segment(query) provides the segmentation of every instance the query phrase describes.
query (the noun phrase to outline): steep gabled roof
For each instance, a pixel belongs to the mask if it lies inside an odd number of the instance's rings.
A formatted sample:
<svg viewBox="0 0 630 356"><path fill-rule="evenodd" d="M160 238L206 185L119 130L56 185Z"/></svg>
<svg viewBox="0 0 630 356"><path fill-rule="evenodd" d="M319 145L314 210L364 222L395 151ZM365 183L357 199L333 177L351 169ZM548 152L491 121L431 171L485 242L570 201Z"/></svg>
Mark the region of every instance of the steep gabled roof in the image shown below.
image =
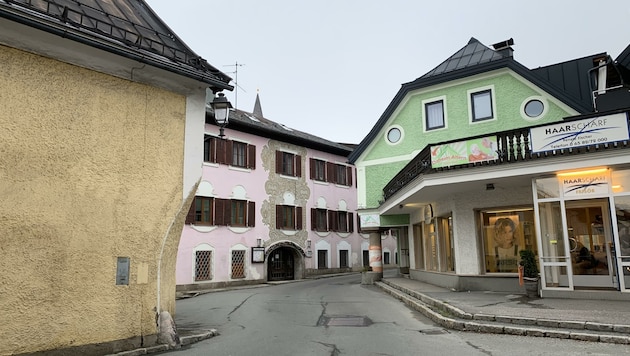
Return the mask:
<svg viewBox="0 0 630 356"><path fill-rule="evenodd" d="M421 77L419 79L425 79L430 77L442 75L442 74L478 65L483 63L503 59L503 55L485 46L473 37L472 36L468 43L468 44L454 54L439 65Z"/></svg>
<svg viewBox="0 0 630 356"><path fill-rule="evenodd" d="M151 9L144 0L9 0L0 2L0 16L11 20L91 46L201 81L221 89L234 89L229 84L231 78L214 67L190 49Z"/></svg>
<svg viewBox="0 0 630 356"><path fill-rule="evenodd" d="M592 103L581 96L575 96L570 92L565 91L563 86L559 86L544 75L540 72L536 73L514 60L511 54L511 50L505 51L493 50L487 47L472 37L466 45L439 65L424 75L411 82L402 84L402 86L372 129L353 152L349 155L349 162L354 163L374 139L409 92L420 89L504 68L511 70L542 89L572 108L581 113L587 113L593 111ZM588 80L587 71L582 74ZM559 66L560 70L566 66ZM557 71L552 69L550 73ZM594 56L584 58L594 58Z"/></svg>
<svg viewBox="0 0 630 356"><path fill-rule="evenodd" d="M353 148L340 143L336 143L289 127L246 111L235 109L237 110L230 111L228 128L238 131L250 134L296 145L346 157L351 153ZM206 107L206 123L216 125L213 119L214 115L210 106Z"/></svg>

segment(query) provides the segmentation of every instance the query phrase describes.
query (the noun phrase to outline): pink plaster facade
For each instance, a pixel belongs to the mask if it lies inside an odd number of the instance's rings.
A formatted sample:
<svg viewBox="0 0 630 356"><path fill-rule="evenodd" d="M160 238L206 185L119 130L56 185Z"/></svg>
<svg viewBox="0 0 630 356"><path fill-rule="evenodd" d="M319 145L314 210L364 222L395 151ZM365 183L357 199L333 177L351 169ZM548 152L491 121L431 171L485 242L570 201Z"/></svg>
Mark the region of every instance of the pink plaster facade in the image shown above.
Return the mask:
<svg viewBox="0 0 630 356"><path fill-rule="evenodd" d="M315 274L357 271L362 270L368 249L368 234L358 234L356 176L354 167L346 162L351 149L316 137L318 144L310 145L308 134L286 130L287 140L283 141L283 132L277 133L270 138L241 131L228 125L225 129L225 140L247 145L246 159L248 168L219 163L204 162L203 175L195 196L208 199L216 204L213 209L214 219L211 223L188 220L183 229L178 250L176 280L179 291L206 289L232 285L264 283L270 280L270 264L277 263L282 251L290 255L293 274L279 279L300 279ZM218 201L224 199L243 201L247 207L244 226L230 226L236 221L217 223L221 209ZM341 169L348 173L345 185L313 179L311 171L312 159L328 163L328 169ZM278 151L294 155L294 169L299 169L295 176L278 173ZM383 251L390 263L387 267L393 267L397 261L396 238L384 233L382 241ZM288 207L298 215L294 228L278 228L279 206ZM318 209L327 216L327 228L314 229L313 209ZM252 262L253 247L264 247L264 262ZM206 123L205 134L212 140L217 140L218 127ZM338 215L329 216L330 212L345 216L345 227L332 229L332 220L338 221ZM303 145L291 143L294 133L307 138ZM265 119L264 123L276 124ZM348 151L340 151L339 146Z"/></svg>

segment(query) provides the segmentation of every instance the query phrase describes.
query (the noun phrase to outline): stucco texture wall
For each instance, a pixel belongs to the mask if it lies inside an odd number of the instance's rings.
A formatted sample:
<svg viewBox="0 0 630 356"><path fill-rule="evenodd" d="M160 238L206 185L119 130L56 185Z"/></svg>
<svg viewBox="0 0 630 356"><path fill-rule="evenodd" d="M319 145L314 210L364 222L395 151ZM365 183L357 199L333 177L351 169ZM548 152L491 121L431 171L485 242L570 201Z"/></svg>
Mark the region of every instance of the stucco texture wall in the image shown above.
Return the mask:
<svg viewBox="0 0 630 356"><path fill-rule="evenodd" d="M124 80L9 48L0 46L0 106L0 240L0 267L2 275L0 306L2 312L0 354L31 352L152 335L156 333L156 312L163 308L174 312L175 284L175 257L184 215L178 213L182 205L182 175L185 114L185 97L160 89ZM129 285L116 285L116 264L118 256L131 258ZM157 270L164 240L161 286L162 306L157 306Z"/></svg>
<svg viewBox="0 0 630 356"><path fill-rule="evenodd" d="M365 190L367 208L377 207L383 188L404 165L396 157L407 157L431 144L540 124L558 121L571 114L559 106L555 104L551 96L530 86L514 75L506 73L494 73L446 87L431 88L421 91L410 93L397 112L383 128L366 154L357 165L366 165L366 187L359 186L359 195ZM468 91L490 86L493 88L496 112L495 119L474 123L470 122L469 112ZM423 132L423 101L438 98L445 98L446 108L446 129ZM545 115L534 121L525 120L520 113L522 101L533 96L545 97L548 108ZM388 144L383 138L393 124L401 127L404 133L402 141L395 145Z"/></svg>

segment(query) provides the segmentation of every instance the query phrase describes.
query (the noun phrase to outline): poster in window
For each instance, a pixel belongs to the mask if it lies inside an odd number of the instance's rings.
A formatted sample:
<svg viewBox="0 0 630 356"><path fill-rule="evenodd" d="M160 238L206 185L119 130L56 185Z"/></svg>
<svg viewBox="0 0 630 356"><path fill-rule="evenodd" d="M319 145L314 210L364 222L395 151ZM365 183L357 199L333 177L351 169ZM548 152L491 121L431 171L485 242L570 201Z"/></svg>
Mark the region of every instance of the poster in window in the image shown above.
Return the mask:
<svg viewBox="0 0 630 356"><path fill-rule="evenodd" d="M486 257L486 272L514 273L518 272L519 250L524 248L523 238L519 230L520 223L518 215L498 215L489 218L489 225L485 227Z"/></svg>

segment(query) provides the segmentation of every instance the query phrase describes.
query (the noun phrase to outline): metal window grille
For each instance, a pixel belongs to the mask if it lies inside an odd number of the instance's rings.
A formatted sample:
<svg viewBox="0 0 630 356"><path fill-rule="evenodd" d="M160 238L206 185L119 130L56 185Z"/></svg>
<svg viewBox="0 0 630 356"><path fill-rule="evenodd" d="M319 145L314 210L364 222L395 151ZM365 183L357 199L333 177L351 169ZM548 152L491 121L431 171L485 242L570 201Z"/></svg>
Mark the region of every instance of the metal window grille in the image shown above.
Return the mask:
<svg viewBox="0 0 630 356"><path fill-rule="evenodd" d="M232 279L241 278L245 278L245 250L233 250L232 253Z"/></svg>
<svg viewBox="0 0 630 356"><path fill-rule="evenodd" d="M195 262L195 281L202 281L211 280L212 278L211 268L212 264L212 251L196 251Z"/></svg>

